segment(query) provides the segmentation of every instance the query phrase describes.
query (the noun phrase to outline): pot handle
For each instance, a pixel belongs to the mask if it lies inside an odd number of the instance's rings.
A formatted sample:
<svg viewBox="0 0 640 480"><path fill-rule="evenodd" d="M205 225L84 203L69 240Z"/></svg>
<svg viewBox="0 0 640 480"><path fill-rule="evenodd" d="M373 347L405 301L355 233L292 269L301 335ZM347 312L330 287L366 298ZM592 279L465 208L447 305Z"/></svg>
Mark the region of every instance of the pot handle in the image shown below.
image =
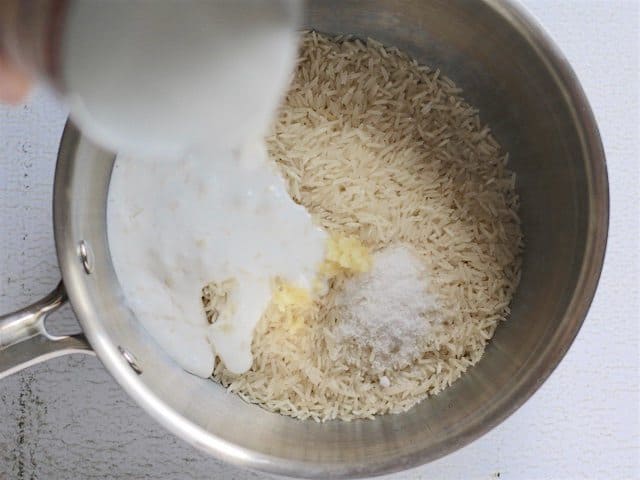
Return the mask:
<svg viewBox="0 0 640 480"><path fill-rule="evenodd" d="M56 288L45 297L31 305L15 312L0 316L0 379L33 365L59 356L74 353L80 353L95 354L83 333L71 335L57 336L49 334L45 327L45 320L48 314L56 310L67 301L67 294L61 281Z"/></svg>

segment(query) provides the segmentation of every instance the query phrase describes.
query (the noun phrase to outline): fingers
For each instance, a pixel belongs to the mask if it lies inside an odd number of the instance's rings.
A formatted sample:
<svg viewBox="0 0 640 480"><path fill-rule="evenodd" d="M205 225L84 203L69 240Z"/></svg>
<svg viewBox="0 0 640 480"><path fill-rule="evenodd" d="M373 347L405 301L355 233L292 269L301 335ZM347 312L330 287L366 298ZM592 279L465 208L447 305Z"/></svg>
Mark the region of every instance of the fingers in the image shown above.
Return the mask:
<svg viewBox="0 0 640 480"><path fill-rule="evenodd" d="M31 82L29 77L25 72L18 68L4 55L0 54L0 102L15 104L19 103L24 100L30 88Z"/></svg>

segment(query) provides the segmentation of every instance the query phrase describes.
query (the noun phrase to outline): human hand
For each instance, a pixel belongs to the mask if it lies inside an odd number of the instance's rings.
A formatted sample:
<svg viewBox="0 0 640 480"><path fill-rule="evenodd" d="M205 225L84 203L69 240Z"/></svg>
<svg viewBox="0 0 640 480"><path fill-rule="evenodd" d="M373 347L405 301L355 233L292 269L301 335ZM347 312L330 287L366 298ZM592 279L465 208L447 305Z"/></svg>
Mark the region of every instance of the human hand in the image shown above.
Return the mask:
<svg viewBox="0 0 640 480"><path fill-rule="evenodd" d="M15 104L19 103L26 97L31 85L31 80L28 74L19 67L1 51L0 53L0 102Z"/></svg>

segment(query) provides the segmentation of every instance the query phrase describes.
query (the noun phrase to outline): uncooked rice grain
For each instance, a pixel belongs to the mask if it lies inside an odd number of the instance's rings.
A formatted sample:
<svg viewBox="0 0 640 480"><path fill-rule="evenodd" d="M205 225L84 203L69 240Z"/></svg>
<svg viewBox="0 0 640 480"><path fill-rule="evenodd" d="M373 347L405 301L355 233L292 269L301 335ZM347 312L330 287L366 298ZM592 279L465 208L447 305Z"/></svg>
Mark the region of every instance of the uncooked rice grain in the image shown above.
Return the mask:
<svg viewBox="0 0 640 480"><path fill-rule="evenodd" d="M297 71L268 143L270 154L286 179L291 197L307 208L316 222L330 232L357 236L374 251L399 242L411 244L423 260L446 316L442 325L435 330L423 355L414 363L399 370L385 371L385 381L365 369L366 359L354 367L353 360L335 340L334 329L339 319L332 303L344 280L336 278L329 292L300 329L289 330L281 313L271 305L256 328L252 346L254 358L252 369L241 375L233 375L219 362L213 377L249 402L257 403L268 410L298 418L315 420L369 418L379 414L404 412L421 400L446 388L480 359L499 322L508 317L510 300L518 283L522 242L514 174L506 168L507 158L487 126L481 124L477 111L461 98L461 90L438 70L431 70L396 49L384 47L377 42L340 37L331 38L312 32L304 34Z"/></svg>

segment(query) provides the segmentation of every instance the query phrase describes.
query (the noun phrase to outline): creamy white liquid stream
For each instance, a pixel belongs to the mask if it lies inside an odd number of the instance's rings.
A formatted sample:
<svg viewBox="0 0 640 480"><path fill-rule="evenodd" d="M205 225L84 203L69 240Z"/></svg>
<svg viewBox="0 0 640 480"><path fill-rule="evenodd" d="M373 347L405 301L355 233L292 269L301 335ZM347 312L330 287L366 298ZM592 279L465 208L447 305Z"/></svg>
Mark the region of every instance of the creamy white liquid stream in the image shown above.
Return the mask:
<svg viewBox="0 0 640 480"><path fill-rule="evenodd" d="M179 80L184 67L171 66L165 78L161 70L144 71L122 81L122 86L138 77L149 83L149 95L143 99L144 112L133 112L121 129L105 128L91 121L92 104L99 117L126 117L109 105L102 88L110 88L105 82L94 85L91 79L84 79L84 97L76 98L76 112L93 127L98 137L128 142L132 151L145 151L143 157L118 155L111 180L108 203L108 237L113 263L129 307L163 349L187 371L206 378L212 374L216 354L232 372L241 373L252 366L251 341L255 325L271 299L271 282L276 276L303 287L310 287L324 254L326 233L313 225L307 211L288 196L283 180L268 161L263 135L286 88L295 61L295 22L268 20L252 31L236 29L247 20L230 14L229 24L218 22L220 29L211 37L201 29L212 25L198 20L183 32L190 40L173 47L179 50L193 44L200 50L184 53L217 60L204 63L185 90L171 89L171 82ZM201 302L201 287L212 281L223 281L230 278L237 280L230 297L235 309L231 318L208 325ZM158 155L151 155L147 143L149 128L166 142L157 144ZM216 14L203 1L195 17ZM126 40L111 39L118 48L125 48ZM158 161L158 157L169 157L169 161ZM167 117L167 107L175 117Z"/></svg>

